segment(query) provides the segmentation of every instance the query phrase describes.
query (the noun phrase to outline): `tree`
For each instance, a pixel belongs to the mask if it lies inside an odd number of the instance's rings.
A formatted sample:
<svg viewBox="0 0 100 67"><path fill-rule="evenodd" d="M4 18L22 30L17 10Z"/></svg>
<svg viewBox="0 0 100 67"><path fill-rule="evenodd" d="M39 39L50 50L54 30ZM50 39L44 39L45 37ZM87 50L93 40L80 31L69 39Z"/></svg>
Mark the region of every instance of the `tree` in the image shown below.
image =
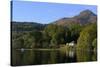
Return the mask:
<svg viewBox="0 0 100 67"><path fill-rule="evenodd" d="M69 32L67 33L71 34L67 36L70 36L70 42L73 41L77 42L77 40L79 36L80 32L82 28L82 26L81 25L77 23L72 23L74 24L71 24L68 26Z"/></svg>
<svg viewBox="0 0 100 67"><path fill-rule="evenodd" d="M24 39L22 37L18 37L20 38L14 39L12 41L12 47L16 49L24 48Z"/></svg>
<svg viewBox="0 0 100 67"><path fill-rule="evenodd" d="M93 49L95 52L97 49L97 38L95 38L92 43Z"/></svg>
<svg viewBox="0 0 100 67"><path fill-rule="evenodd" d="M52 24L48 25L44 30L45 34L46 34L51 38L50 41L51 46L56 47L57 46L58 48L59 44L65 44L66 42L66 32L65 27Z"/></svg>
<svg viewBox="0 0 100 67"><path fill-rule="evenodd" d="M42 32L38 31L32 31L30 34L31 38L32 37L34 44L35 42L35 47L41 47L41 44L40 44L42 40Z"/></svg>
<svg viewBox="0 0 100 67"><path fill-rule="evenodd" d="M49 24L51 25L46 26L44 30L45 33L48 34L51 38L54 34L55 32L56 34L58 27L58 26L53 24Z"/></svg>
<svg viewBox="0 0 100 67"><path fill-rule="evenodd" d="M43 32L42 34L43 34L42 38L43 36L42 40L42 44L41 42L42 48L47 48L51 45L50 44L51 37L47 34Z"/></svg>
<svg viewBox="0 0 100 67"><path fill-rule="evenodd" d="M24 34L24 39L26 48L32 48L37 47L41 47L40 42L41 44L42 37L42 33L38 31L34 30L35 31L28 32L25 36Z"/></svg>
<svg viewBox="0 0 100 67"><path fill-rule="evenodd" d="M93 40L97 37L97 28L96 23L93 23L88 25L81 31L80 36L80 38L79 36L77 43L78 41L77 45L77 49L86 50L92 50L92 44Z"/></svg>

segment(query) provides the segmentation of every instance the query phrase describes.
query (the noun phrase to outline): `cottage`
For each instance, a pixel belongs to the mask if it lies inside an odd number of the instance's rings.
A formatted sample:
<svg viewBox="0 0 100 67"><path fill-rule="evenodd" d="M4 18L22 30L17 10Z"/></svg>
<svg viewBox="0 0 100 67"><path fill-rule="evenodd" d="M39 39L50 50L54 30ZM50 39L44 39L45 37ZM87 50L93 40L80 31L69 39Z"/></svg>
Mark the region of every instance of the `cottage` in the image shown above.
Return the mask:
<svg viewBox="0 0 100 67"><path fill-rule="evenodd" d="M66 43L66 46L74 46L75 44L73 40L72 42L68 43Z"/></svg>

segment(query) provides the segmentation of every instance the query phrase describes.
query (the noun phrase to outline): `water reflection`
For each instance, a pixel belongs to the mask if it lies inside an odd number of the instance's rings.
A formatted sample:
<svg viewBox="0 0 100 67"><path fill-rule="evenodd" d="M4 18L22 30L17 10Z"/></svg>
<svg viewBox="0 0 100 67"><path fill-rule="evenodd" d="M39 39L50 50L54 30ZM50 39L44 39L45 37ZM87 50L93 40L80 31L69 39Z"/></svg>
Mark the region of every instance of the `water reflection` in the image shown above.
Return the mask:
<svg viewBox="0 0 100 67"><path fill-rule="evenodd" d="M96 61L97 59L97 54L95 54L96 52L91 51L79 50L81 51L76 51L77 53L76 52L77 56L77 61L80 62L92 61ZM94 58L93 59L93 57L94 57Z"/></svg>
<svg viewBox="0 0 100 67"><path fill-rule="evenodd" d="M75 51L69 50L71 51L66 51L66 56L68 56L72 58L75 56Z"/></svg>
<svg viewBox="0 0 100 67"><path fill-rule="evenodd" d="M39 50L23 50L25 51L19 50L13 50L12 53L12 65L16 66L19 65L35 65L39 64L37 65L42 64L48 64L63 63L67 63L76 62L91 61L98 60L96 58L98 57L95 55L98 55L93 53L95 52L83 51L77 51L73 50L67 51L67 50L64 52L59 51L61 50L50 50L52 51L48 50L50 51L44 50L45 51Z"/></svg>

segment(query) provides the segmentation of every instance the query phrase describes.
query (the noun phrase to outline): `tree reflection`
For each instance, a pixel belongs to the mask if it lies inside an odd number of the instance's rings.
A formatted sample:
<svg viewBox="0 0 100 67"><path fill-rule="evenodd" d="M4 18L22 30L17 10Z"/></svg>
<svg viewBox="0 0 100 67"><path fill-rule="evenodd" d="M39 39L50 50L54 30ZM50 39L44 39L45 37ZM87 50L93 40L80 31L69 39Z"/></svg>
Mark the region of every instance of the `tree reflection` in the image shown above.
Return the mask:
<svg viewBox="0 0 100 67"><path fill-rule="evenodd" d="M77 61L80 62L92 61L92 51L81 50L77 50L76 53L77 57Z"/></svg>

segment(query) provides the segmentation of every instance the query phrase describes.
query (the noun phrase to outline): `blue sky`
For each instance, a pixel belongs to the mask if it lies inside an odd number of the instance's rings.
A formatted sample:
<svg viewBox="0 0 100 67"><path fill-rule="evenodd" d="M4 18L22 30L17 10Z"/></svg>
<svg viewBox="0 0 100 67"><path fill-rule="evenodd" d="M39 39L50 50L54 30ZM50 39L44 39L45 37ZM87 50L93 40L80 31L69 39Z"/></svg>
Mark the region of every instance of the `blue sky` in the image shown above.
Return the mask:
<svg viewBox="0 0 100 67"><path fill-rule="evenodd" d="M57 20L61 18L68 17L72 17L79 14L81 11L88 9L97 14L97 6L93 5L82 5L70 4L52 3L40 2L26 1L15 1L13 0L13 4L12 15L12 19L13 21L17 21L24 22L22 21L30 22L34 22L46 24Z"/></svg>

